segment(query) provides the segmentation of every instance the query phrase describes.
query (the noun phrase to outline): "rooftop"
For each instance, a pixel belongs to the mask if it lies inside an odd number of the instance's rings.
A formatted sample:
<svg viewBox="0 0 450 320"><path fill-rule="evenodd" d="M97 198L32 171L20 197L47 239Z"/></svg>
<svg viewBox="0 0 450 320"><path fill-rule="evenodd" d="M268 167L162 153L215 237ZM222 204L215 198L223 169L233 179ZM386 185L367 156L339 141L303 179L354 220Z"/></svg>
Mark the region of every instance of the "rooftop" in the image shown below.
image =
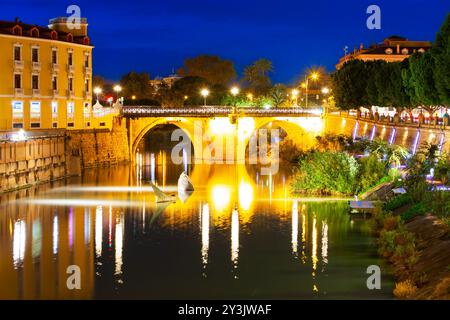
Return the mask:
<svg viewBox="0 0 450 320"><path fill-rule="evenodd" d="M71 33L53 29L46 27L30 24L25 23L16 18L15 21L0 21L0 34L4 34L24 37L46 39L65 42L75 43L83 45L91 45L89 37L85 36L75 36ZM57 18L50 20L51 25L53 23L63 22L62 18ZM86 23L86 19L82 18L80 23Z"/></svg>

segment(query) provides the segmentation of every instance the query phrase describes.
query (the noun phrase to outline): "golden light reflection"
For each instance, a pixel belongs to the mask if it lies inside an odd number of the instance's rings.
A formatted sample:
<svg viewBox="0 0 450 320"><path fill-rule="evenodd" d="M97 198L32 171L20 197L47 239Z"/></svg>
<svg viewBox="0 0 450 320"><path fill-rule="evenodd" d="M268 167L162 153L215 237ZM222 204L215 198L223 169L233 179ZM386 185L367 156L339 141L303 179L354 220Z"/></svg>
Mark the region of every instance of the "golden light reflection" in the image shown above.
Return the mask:
<svg viewBox="0 0 450 320"><path fill-rule="evenodd" d="M253 201L253 189L250 183L249 183L242 181L239 185L238 191L239 195L239 204L241 209L245 211L248 211L251 207L251 205Z"/></svg>
<svg viewBox="0 0 450 320"><path fill-rule="evenodd" d="M292 246L292 251L295 257L297 257L298 251L298 216L299 218L298 211L298 202L294 200L292 207L292 241L291 239Z"/></svg>
<svg viewBox="0 0 450 320"><path fill-rule="evenodd" d="M315 276L316 272L318 259L317 254L317 250L318 246L317 239L318 235L317 234L317 225L316 217L314 217L313 220L312 239L312 255L311 253L312 261L312 268L313 270L312 275Z"/></svg>
<svg viewBox="0 0 450 320"><path fill-rule="evenodd" d="M205 270L208 263L209 239L210 217L209 207L208 203L205 203L201 208L201 231L202 245L201 252L203 268ZM205 273L204 276L206 276Z"/></svg>
<svg viewBox="0 0 450 320"><path fill-rule="evenodd" d="M239 214L238 212L235 208L232 213L231 222L231 260L233 264L234 269L236 269L238 265L239 247Z"/></svg>
<svg viewBox="0 0 450 320"><path fill-rule="evenodd" d="M307 226L306 216L303 212L302 214L302 227L301 231L302 233L301 237L302 241L302 263L305 264L306 262L307 257L306 254L306 244ZM304 213L304 210L302 210L303 211Z"/></svg>
<svg viewBox="0 0 450 320"><path fill-rule="evenodd" d="M324 265L328 264L328 225L326 221L323 221L322 226L322 261Z"/></svg>
<svg viewBox="0 0 450 320"><path fill-rule="evenodd" d="M212 198L215 210L220 211L222 211L226 209L229 205L231 197L231 188L225 185L217 185L213 187L212 192Z"/></svg>
<svg viewBox="0 0 450 320"><path fill-rule="evenodd" d="M103 207L101 206L97 206L96 210L95 221L95 244L96 256L97 258L101 257L102 253L102 236L103 222L102 224L103 218Z"/></svg>
<svg viewBox="0 0 450 320"><path fill-rule="evenodd" d="M22 263L24 259L25 255L26 234L25 221L21 220L14 222L13 243L13 256L14 266L16 269L21 266Z"/></svg>
<svg viewBox="0 0 450 320"><path fill-rule="evenodd" d="M122 275L123 255L123 247L124 225L123 227L124 222L123 215L120 215L116 218L115 233L115 275Z"/></svg>

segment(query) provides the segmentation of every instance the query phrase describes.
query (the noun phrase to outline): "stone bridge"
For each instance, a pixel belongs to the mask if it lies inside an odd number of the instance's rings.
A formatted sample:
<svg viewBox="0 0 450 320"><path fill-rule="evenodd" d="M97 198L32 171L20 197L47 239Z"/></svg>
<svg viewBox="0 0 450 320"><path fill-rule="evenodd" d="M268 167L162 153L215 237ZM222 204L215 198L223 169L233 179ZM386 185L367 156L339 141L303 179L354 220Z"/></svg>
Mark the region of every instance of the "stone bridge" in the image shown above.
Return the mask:
<svg viewBox="0 0 450 320"><path fill-rule="evenodd" d="M121 116L127 119L130 153L132 159L134 159L140 142L146 134L158 125L171 124L183 130L193 144L194 159L208 162L211 158L211 142L221 140L226 147L230 143L237 148L233 151L224 146L223 154L230 160L229 152L233 152L235 161L245 159L245 151L251 137L258 129L269 126L281 127L297 145L303 148L307 148L314 142L314 138L323 132L323 119L320 114L296 108L277 108L271 109L249 108L217 107L187 107L179 108L141 107L122 106Z"/></svg>

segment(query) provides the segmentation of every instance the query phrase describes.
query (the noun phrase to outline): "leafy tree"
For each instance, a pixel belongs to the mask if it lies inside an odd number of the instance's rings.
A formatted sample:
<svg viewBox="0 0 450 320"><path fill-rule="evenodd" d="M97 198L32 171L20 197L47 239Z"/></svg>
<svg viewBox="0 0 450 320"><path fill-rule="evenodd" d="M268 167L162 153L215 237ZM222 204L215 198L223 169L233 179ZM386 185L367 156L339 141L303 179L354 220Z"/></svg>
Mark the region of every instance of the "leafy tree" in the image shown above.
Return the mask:
<svg viewBox="0 0 450 320"><path fill-rule="evenodd" d="M201 55L196 57L187 59L184 62L184 66L178 70L178 73L183 76L198 77L202 78L214 85L218 84L223 85L228 85L232 82L236 80L236 76L237 77L233 62L229 60L224 60L217 56Z"/></svg>
<svg viewBox="0 0 450 320"><path fill-rule="evenodd" d="M338 70L332 75L332 83L336 107L345 110L355 109L360 107L369 105L366 89L368 81L367 76L367 67L363 60L352 60L347 62Z"/></svg>
<svg viewBox="0 0 450 320"><path fill-rule="evenodd" d="M420 105L427 111L431 114L430 115L434 114L439 107L439 96L437 92L434 77L435 64L430 52L423 53L416 53L410 57L409 65L410 73L409 86L414 88L414 90L409 92L412 93L411 99L415 104Z"/></svg>
<svg viewBox="0 0 450 320"><path fill-rule="evenodd" d="M133 71L126 74L121 78L120 83L122 87L122 91L121 95L129 99L133 95L140 99L151 98L151 89L149 83L150 79L150 75L146 72L138 73Z"/></svg>
<svg viewBox="0 0 450 320"><path fill-rule="evenodd" d="M435 42L433 47L431 51L431 54L434 59L434 76L435 84L439 97L441 104L448 106L450 105L450 14L448 14L445 21L440 30L437 34Z"/></svg>
<svg viewBox="0 0 450 320"><path fill-rule="evenodd" d="M387 80L389 84L387 90L387 95L390 102L390 106L395 107L398 112L406 111L411 112L411 102L408 93L407 89L404 85L402 77L403 70L409 68L408 58L401 62L396 62L390 63L390 70L389 77Z"/></svg>

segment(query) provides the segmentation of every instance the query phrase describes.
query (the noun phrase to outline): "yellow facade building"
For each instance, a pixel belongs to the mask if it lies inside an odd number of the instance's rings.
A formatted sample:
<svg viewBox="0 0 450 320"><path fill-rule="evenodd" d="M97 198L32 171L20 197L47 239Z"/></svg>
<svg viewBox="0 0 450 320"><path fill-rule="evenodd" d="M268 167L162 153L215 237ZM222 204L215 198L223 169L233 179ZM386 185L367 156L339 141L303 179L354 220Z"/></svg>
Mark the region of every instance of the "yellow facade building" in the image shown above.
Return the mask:
<svg viewBox="0 0 450 320"><path fill-rule="evenodd" d="M76 26L69 24L67 18L51 19L48 27L42 27L23 23L18 20L12 22L0 21L0 130L6 131L19 129L30 130L60 128L75 129L92 128L92 51L93 47L87 34L87 20L82 18Z"/></svg>

